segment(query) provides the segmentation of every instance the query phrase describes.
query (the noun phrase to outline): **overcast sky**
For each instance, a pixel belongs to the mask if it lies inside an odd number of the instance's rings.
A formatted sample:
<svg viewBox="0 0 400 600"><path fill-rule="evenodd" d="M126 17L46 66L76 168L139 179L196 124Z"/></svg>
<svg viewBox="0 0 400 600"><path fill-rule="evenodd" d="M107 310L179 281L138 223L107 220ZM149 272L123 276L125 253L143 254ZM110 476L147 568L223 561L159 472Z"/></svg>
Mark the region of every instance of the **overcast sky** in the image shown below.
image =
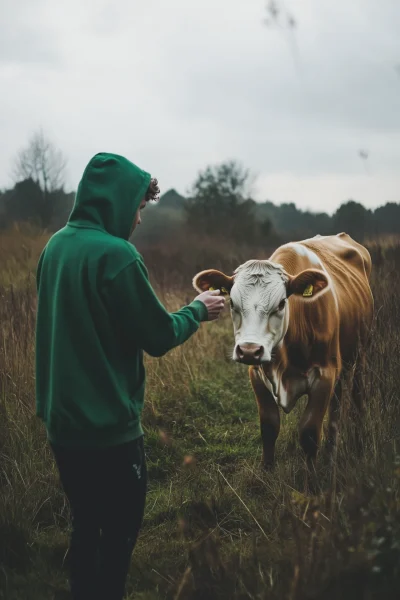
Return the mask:
<svg viewBox="0 0 400 600"><path fill-rule="evenodd" d="M372 207L391 201L400 202L400 0L286 0L284 5L298 22L293 34L286 27L266 27L266 0L0 0L0 188L10 185L11 159L33 131L41 127L68 157L67 189L75 189L86 163L98 150L123 154L158 178L163 192L172 187L185 194L200 168L229 159L238 159L257 176L254 189L255 199L296 203L303 208L332 211L349 197ZM369 150L368 160L360 159L359 149Z"/></svg>

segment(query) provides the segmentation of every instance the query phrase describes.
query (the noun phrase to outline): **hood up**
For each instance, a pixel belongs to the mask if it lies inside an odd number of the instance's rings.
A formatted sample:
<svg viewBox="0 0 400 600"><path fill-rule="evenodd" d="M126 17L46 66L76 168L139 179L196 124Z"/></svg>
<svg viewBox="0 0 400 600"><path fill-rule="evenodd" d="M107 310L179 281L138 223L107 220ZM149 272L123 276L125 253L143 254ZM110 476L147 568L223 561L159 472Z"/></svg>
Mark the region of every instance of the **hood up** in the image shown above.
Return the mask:
<svg viewBox="0 0 400 600"><path fill-rule="evenodd" d="M119 155L107 153L99 153L94 156L87 165L78 187L74 205L68 222L78 227L88 227L101 229L114 236L128 240L135 215L146 192L151 180L150 174L142 170L125 158Z"/></svg>

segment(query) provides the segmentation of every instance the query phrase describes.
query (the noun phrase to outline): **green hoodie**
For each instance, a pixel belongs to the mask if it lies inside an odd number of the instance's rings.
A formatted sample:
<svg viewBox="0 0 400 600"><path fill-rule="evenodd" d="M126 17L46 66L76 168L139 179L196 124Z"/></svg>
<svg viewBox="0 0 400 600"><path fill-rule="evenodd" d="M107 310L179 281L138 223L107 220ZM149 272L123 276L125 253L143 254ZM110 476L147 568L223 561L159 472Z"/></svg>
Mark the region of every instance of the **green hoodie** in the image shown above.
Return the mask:
<svg viewBox="0 0 400 600"><path fill-rule="evenodd" d="M50 239L40 258L37 271L38 306L36 332L36 414L44 421L50 442L65 445L85 445L108 446L130 441L143 434L140 417L143 406L145 386L145 371L143 363L143 351L158 357L186 341L198 328L201 321L207 320L207 309L202 302L196 301L174 313L168 313L154 294L143 259L128 239L135 215L150 183L150 175L122 157L114 154L99 153L88 163L79 185L74 206L67 225Z"/></svg>

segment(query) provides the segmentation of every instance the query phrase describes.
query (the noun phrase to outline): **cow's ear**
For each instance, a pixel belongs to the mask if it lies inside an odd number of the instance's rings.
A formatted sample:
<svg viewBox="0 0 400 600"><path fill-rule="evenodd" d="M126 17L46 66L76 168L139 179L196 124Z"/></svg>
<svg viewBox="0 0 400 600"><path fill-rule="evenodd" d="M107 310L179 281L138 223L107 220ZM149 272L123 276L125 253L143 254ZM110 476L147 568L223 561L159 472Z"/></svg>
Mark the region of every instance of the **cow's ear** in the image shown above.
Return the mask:
<svg viewBox="0 0 400 600"><path fill-rule="evenodd" d="M227 295L229 294L234 283L234 279L217 270L211 269L200 272L194 277L192 282L195 289L200 293L212 289L216 290L220 289L222 294Z"/></svg>
<svg viewBox="0 0 400 600"><path fill-rule="evenodd" d="M320 294L326 291L330 285L326 275L323 271L315 269L307 269L295 276L290 276L287 288L287 295L288 297L293 294L297 296L301 296L304 300L313 300Z"/></svg>

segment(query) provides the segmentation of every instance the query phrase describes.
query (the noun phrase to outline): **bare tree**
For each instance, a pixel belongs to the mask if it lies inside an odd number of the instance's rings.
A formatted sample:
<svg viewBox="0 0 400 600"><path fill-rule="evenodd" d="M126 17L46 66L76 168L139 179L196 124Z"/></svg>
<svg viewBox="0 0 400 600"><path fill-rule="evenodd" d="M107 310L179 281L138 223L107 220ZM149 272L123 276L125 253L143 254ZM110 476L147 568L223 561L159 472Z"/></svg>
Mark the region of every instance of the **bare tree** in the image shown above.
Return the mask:
<svg viewBox="0 0 400 600"><path fill-rule="evenodd" d="M61 151L57 149L51 141L46 138L42 130L40 130L32 135L26 148L22 149L17 155L14 162L13 174L16 182L31 178L38 184L45 195L63 188L66 160Z"/></svg>
<svg viewBox="0 0 400 600"><path fill-rule="evenodd" d="M49 227L56 209L56 204L63 191L66 160L63 154L50 140L46 138L42 130L39 130L32 135L26 147L19 151L14 160L13 167L13 173L14 179L17 183L29 180L33 180L38 187L40 200L34 202L36 215L43 227Z"/></svg>

